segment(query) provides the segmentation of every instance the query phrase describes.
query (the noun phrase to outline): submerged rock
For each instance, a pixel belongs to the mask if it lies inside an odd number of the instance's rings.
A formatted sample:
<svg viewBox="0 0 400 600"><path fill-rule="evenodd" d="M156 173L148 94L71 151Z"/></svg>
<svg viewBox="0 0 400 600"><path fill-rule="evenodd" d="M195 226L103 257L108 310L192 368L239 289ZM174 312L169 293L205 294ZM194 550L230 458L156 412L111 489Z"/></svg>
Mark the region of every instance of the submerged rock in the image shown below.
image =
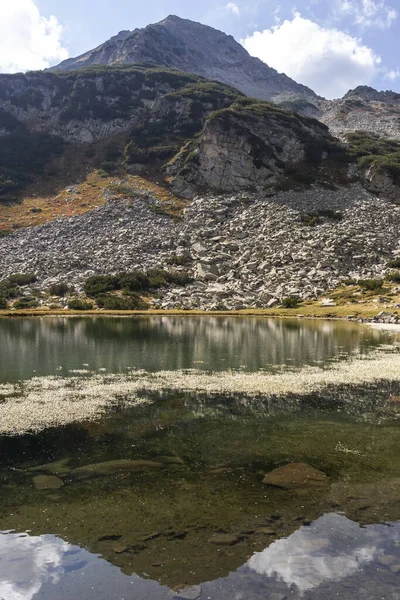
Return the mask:
<svg viewBox="0 0 400 600"><path fill-rule="evenodd" d="M287 490L294 490L312 488L322 488L328 486L329 480L327 476L321 471L311 466L304 463L290 463L274 470L266 474L266 475L262 483Z"/></svg>
<svg viewBox="0 0 400 600"><path fill-rule="evenodd" d="M180 457L176 456L158 456L160 457L156 457L156 461L168 465L183 465L185 464L183 460Z"/></svg>
<svg viewBox="0 0 400 600"><path fill-rule="evenodd" d="M34 485L37 490L58 489L63 486L63 481L58 477L54 476L42 475L37 476L33 477L33 481Z"/></svg>
<svg viewBox="0 0 400 600"><path fill-rule="evenodd" d="M107 461L107 462L91 464L80 467L74 470L72 474L80 476L101 475L106 475L116 473L122 471L126 472L140 470L155 470L160 468L163 466L161 462L157 462L148 460L125 460L121 460Z"/></svg>
<svg viewBox="0 0 400 600"><path fill-rule="evenodd" d="M219 534L210 539L210 542L216 545L225 546L231 546L236 544L240 541L238 537L234 535L228 534Z"/></svg>
<svg viewBox="0 0 400 600"><path fill-rule="evenodd" d="M30 471L36 472L37 471L41 472L42 471L46 471L56 475L61 475L70 473L72 469L66 465L69 463L69 458L58 461L46 464L31 468Z"/></svg>

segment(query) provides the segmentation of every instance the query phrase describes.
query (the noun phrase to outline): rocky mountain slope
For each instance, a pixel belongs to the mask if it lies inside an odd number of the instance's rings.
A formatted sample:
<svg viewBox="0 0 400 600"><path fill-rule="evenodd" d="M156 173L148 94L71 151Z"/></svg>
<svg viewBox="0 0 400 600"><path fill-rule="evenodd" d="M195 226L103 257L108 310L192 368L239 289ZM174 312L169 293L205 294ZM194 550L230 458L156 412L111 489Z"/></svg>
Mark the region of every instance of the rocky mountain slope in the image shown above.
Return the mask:
<svg viewBox="0 0 400 600"><path fill-rule="evenodd" d="M40 303L48 303L52 285L63 282L80 295L89 276L160 268L172 276L150 294L153 305L165 308L228 308L267 307L287 297L316 298L348 279L379 279L390 271L389 263L399 256L400 142L374 133L372 111L382 118L380 133L389 133L389 122L396 126L397 96L363 88L351 92L345 100L330 104L332 122L323 117L342 138L334 138L327 125L311 117L264 101L247 98L235 88L180 71L142 66L100 66L80 70L0 76L0 234L0 283L14 273L34 273L37 280L33 288L25 287L20 293L28 300L34 294ZM342 106L348 107L346 127L335 129ZM304 112L311 111L309 102L302 101Z"/></svg>
<svg viewBox="0 0 400 600"><path fill-rule="evenodd" d="M134 31L123 31L98 47L76 58L66 60L52 70L72 70L91 65L124 65L144 63L177 69L182 71L199 75L208 79L220 81L237 88L248 96L265 100L285 100L289 98L302 98L313 101L317 99L317 95L310 89L269 67L257 58L253 58L233 37L205 25L175 16L169 16L165 20Z"/></svg>
<svg viewBox="0 0 400 600"><path fill-rule="evenodd" d="M54 221L43 226L23 229L0 241L0 272L5 277L16 272L35 272L38 276L37 289L46 292L55 283L63 282L74 286L76 294L82 291L85 280L92 275L158 268L189 274L194 282L184 287L174 285L156 294L152 305L164 308L234 309L271 307L285 297L298 296L304 299L319 297L348 279L380 278L390 271L387 264L400 255L400 207L374 196L356 185L331 191L317 185L308 190L279 192L268 198L259 194L210 195L197 197L187 206L181 219L176 220L153 209L160 204L156 198L115 194L110 190L107 204L84 215Z"/></svg>
<svg viewBox="0 0 400 600"><path fill-rule="evenodd" d="M317 103L320 110L317 117L328 126L333 135L343 138L347 133L357 131L368 131L390 139L400 140L400 94L391 91L379 92L371 87L361 86L353 90L349 91L342 99ZM314 115L318 114L314 111Z"/></svg>

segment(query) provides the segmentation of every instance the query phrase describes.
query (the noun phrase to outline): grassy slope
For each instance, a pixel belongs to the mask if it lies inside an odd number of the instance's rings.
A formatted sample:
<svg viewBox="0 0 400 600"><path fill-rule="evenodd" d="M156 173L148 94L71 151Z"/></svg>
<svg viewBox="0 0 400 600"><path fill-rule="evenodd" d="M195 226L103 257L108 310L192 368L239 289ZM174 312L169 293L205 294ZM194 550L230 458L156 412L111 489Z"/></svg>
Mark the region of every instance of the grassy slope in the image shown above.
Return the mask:
<svg viewBox="0 0 400 600"><path fill-rule="evenodd" d="M184 206L183 202L166 189L146 178L129 175L125 173L120 176L117 174L106 176L97 170L93 170L86 175L81 183L74 185L74 193L66 191L70 186L55 190L48 189L42 182L29 189L20 202L9 204L0 204L0 232L9 232L21 228L42 225L57 218L77 216L98 208L106 203L104 192L117 180L124 179L124 186L131 188L133 197L136 192L150 194L165 204L166 212L178 217ZM113 188L113 192L118 197L122 198L126 197L123 193L119 194Z"/></svg>

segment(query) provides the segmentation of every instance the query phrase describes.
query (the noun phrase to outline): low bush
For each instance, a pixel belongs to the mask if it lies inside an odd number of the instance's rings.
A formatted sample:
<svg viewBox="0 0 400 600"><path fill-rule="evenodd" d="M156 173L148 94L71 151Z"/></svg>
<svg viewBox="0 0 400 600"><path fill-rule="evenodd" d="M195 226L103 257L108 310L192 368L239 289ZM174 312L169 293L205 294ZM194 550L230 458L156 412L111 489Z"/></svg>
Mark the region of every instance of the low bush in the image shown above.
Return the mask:
<svg viewBox="0 0 400 600"><path fill-rule="evenodd" d="M4 280L0 282L0 296L7 299L14 298L18 297L20 291L19 287L15 284L8 280Z"/></svg>
<svg viewBox="0 0 400 600"><path fill-rule="evenodd" d="M27 296L21 298L15 302L14 301L13 307L17 309L28 309L35 308L39 306L37 299L31 296Z"/></svg>
<svg viewBox="0 0 400 600"><path fill-rule="evenodd" d="M358 280L358 284L361 288L362 290L367 291L379 291L382 289L383 283L384 283L382 279L365 279L363 280Z"/></svg>
<svg viewBox="0 0 400 600"><path fill-rule="evenodd" d="M114 276L108 275L101 275L99 276L92 276L87 279L84 285L84 290L87 296L92 297L111 291L119 289L119 285L118 278Z"/></svg>
<svg viewBox="0 0 400 600"><path fill-rule="evenodd" d="M33 273L17 273L9 276L8 279L11 283L21 286L24 286L29 285L36 282L37 278L35 274Z"/></svg>
<svg viewBox="0 0 400 600"><path fill-rule="evenodd" d="M83 311L92 310L94 305L90 302L78 299L71 299L68 304L68 308L72 310Z"/></svg>
<svg viewBox="0 0 400 600"><path fill-rule="evenodd" d="M143 271L122 272L115 275L108 275L92 276L84 283L84 290L87 296L97 299L98 296L106 294L110 292L123 290L126 295L132 292L147 292L151 290L155 290L172 285L184 286L191 282L191 279L187 273L178 271L172 272L166 271L162 269L150 269L145 272Z"/></svg>
<svg viewBox="0 0 400 600"><path fill-rule="evenodd" d="M0 310L3 310L8 308L8 303L6 299L2 297L0 297Z"/></svg>
<svg viewBox="0 0 400 600"><path fill-rule="evenodd" d="M68 285L65 283L58 283L50 286L49 291L49 292L52 296L56 296L63 297L67 294L68 290Z"/></svg>
<svg viewBox="0 0 400 600"><path fill-rule="evenodd" d="M389 273L387 277L388 281L395 283L400 283L400 271L394 271L390 273Z"/></svg>
<svg viewBox="0 0 400 600"><path fill-rule="evenodd" d="M342 282L343 286L352 286L357 285L357 280L353 279L347 279Z"/></svg>
<svg viewBox="0 0 400 600"><path fill-rule="evenodd" d="M122 297L114 295L108 295L100 296L95 300L100 308L104 308L106 310L147 310L149 307L149 305L143 301L139 295L133 292L128 296Z"/></svg>
<svg viewBox="0 0 400 600"><path fill-rule="evenodd" d="M298 307L301 301L300 297L295 296L291 296L283 299L281 304L282 308L289 309L293 309Z"/></svg>
<svg viewBox="0 0 400 600"><path fill-rule="evenodd" d="M391 260L388 264L388 267L391 268L396 269L400 269L400 258L396 258L398 259Z"/></svg>

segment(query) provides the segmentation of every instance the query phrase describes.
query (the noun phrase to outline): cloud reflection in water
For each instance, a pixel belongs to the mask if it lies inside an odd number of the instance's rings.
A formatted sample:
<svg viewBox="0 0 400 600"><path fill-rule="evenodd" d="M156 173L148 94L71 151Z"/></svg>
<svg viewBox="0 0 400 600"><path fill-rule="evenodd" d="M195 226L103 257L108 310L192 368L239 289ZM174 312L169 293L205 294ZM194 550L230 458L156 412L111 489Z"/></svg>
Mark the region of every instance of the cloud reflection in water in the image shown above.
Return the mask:
<svg viewBox="0 0 400 600"><path fill-rule="evenodd" d="M382 551L380 547L390 531L395 531L383 526L363 528L358 524L338 514L328 514L315 521L310 527L302 527L286 539L278 540L261 553L257 553L247 562L247 567L259 574L280 579L290 587L294 585L302 593L329 581L338 582L354 574L361 568L375 560ZM385 532L379 533L380 528L384 528Z"/></svg>

